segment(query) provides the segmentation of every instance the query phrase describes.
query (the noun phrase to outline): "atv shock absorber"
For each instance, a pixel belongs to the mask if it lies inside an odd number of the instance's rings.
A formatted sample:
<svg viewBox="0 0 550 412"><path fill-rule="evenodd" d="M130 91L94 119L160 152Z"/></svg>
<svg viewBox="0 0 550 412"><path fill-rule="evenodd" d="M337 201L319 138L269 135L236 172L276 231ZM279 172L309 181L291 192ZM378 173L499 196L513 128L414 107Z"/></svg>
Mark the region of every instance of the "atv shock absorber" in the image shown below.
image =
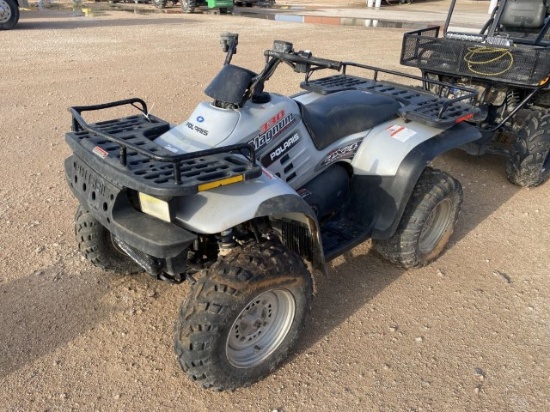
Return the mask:
<svg viewBox="0 0 550 412"><path fill-rule="evenodd" d="M233 235L233 229L229 229L221 232L218 238L218 242L219 254L221 256L225 256L230 253L233 248L238 245Z"/></svg>
<svg viewBox="0 0 550 412"><path fill-rule="evenodd" d="M517 90L512 89L507 91L506 98L506 112L509 112L515 109L519 103L520 102L520 98L519 94Z"/></svg>

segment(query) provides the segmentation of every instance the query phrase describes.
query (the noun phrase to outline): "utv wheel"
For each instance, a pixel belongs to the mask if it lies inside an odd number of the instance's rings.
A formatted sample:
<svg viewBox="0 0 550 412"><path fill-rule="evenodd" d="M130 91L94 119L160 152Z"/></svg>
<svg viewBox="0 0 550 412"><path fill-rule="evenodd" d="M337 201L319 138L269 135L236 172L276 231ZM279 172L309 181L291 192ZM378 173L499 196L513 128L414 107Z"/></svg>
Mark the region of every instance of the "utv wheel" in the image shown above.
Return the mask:
<svg viewBox="0 0 550 412"><path fill-rule="evenodd" d="M168 0L152 0L153 5L157 8L162 9L166 7L167 3Z"/></svg>
<svg viewBox="0 0 550 412"><path fill-rule="evenodd" d="M7 30L11 29L15 27L19 19L19 15L20 15L18 6L15 0L0 0L0 30Z"/></svg>
<svg viewBox="0 0 550 412"><path fill-rule="evenodd" d="M196 3L195 0L182 0L181 3L183 13L187 13L186 14L194 12Z"/></svg>
<svg viewBox="0 0 550 412"><path fill-rule="evenodd" d="M136 273L143 272L142 268L116 247L112 240L110 232L85 209L80 205L76 211L75 220L75 234L79 250L84 256L88 260L97 267L119 273Z"/></svg>
<svg viewBox="0 0 550 412"><path fill-rule="evenodd" d="M405 268L420 267L425 265L437 258L448 242L453 232L460 210L463 197L462 188L459 182L448 174L436 169L426 168L420 177L414 189L395 234L388 240L374 240L375 250L388 260Z"/></svg>
<svg viewBox="0 0 550 412"><path fill-rule="evenodd" d="M537 111L533 111L528 117L519 132L513 146L513 153L506 165L506 171L508 179L514 184L525 187L536 187L547 181L550 176L550 113Z"/></svg>
<svg viewBox="0 0 550 412"><path fill-rule="evenodd" d="M312 279L300 257L279 244L267 242L262 244L252 243L236 250L229 255L221 258L193 285L189 300L181 306L175 327L175 350L182 369L195 381L204 387L222 390L247 386L263 378L276 369L285 359L297 340L309 311L312 297Z"/></svg>

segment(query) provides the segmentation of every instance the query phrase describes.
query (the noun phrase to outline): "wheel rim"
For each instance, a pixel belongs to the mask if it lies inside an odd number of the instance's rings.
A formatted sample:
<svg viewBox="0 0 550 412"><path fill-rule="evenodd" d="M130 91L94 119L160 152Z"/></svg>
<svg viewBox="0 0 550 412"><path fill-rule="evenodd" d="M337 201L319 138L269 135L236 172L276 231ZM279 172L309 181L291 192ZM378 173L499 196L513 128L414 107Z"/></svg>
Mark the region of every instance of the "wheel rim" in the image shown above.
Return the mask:
<svg viewBox="0 0 550 412"><path fill-rule="evenodd" d="M226 357L232 365L240 368L253 367L261 363L279 347L288 333L295 317L296 305L293 295L287 289L273 289L261 294L249 302L237 317L230 330L226 345Z"/></svg>
<svg viewBox="0 0 550 412"><path fill-rule="evenodd" d="M10 6L9 5L5 0L0 0L0 24L8 22L10 20L12 15Z"/></svg>
<svg viewBox="0 0 550 412"><path fill-rule="evenodd" d="M439 202L429 215L420 235L419 242L419 249L421 253L426 254L431 252L435 247L447 230L450 217L452 215L453 203L448 197Z"/></svg>

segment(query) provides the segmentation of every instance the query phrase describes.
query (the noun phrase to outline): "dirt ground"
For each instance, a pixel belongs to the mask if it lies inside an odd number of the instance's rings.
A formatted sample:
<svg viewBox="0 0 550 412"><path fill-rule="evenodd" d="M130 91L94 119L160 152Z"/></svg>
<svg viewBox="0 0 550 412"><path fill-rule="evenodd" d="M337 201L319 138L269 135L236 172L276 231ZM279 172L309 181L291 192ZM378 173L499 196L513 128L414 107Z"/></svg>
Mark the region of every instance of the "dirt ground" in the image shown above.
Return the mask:
<svg viewBox="0 0 550 412"><path fill-rule="evenodd" d="M0 219L3 228L0 234L0 410L5 411L335 411L545 411L550 403L550 314L549 291L550 184L532 190L520 189L506 181L503 159L494 157L473 158L457 150L436 160L436 165L458 178L464 186L465 202L457 230L446 253L434 263L420 270L402 270L377 258L366 243L330 263L329 277L317 279L317 292L310 320L294 355L275 373L249 388L219 393L199 388L181 372L172 351L172 330L177 308L186 297L188 285L173 286L142 275L127 277L113 275L92 267L77 253L73 233L73 217L77 204L64 182L63 161L69 154L63 135L71 126L67 106L99 103L135 96L145 98L159 117L180 123L203 97L202 91L223 62L218 35L226 30L240 33L240 44L234 63L257 70L262 66L262 52L276 39L286 40L321 57L358 61L397 69L402 30L288 23L232 16L164 14L105 13L94 17L75 17L71 11L24 12L18 29L1 33L0 60L0 140L4 148L0 153ZM270 90L283 93L297 92L301 75L282 71L269 82Z"/></svg>

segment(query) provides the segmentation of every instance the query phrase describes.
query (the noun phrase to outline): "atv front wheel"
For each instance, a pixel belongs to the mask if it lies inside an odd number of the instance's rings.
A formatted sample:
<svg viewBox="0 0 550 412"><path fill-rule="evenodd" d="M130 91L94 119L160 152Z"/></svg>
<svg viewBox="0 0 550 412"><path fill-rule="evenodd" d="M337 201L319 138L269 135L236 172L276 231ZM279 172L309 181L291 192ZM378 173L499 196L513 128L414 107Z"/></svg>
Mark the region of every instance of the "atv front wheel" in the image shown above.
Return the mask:
<svg viewBox="0 0 550 412"><path fill-rule="evenodd" d="M76 210L74 225L75 227L75 235L80 252L84 255L84 257L97 267L119 273L137 273L145 271L141 267L125 254L114 244L111 234L101 223L94 218L89 211L80 206Z"/></svg>
<svg viewBox="0 0 550 412"><path fill-rule="evenodd" d="M463 196L461 184L454 178L442 171L430 168L425 168L414 189L395 234L388 240L377 240L373 242L375 250L388 260L405 268L422 267L437 258L448 242L453 232L459 214Z"/></svg>
<svg viewBox="0 0 550 412"><path fill-rule="evenodd" d="M222 390L248 386L268 375L282 363L295 344L302 329L312 300L312 279L300 257L279 244L268 242L246 245L219 259L192 287L189 300L181 306L175 328L175 350L182 369L195 381L204 387Z"/></svg>
<svg viewBox="0 0 550 412"><path fill-rule="evenodd" d="M182 0L181 3L182 11L187 14L189 13L193 13L195 9L196 3L196 1L194 0Z"/></svg>
<svg viewBox="0 0 550 412"><path fill-rule="evenodd" d="M19 19L19 15L20 15L18 6L15 0L0 0L0 30L7 30L11 29L15 27Z"/></svg>
<svg viewBox="0 0 550 412"><path fill-rule="evenodd" d="M516 139L513 145L513 153L506 165L506 171L508 179L514 184L525 187L536 187L547 181L550 176L550 112L533 111L527 118L523 126L518 132Z"/></svg>

